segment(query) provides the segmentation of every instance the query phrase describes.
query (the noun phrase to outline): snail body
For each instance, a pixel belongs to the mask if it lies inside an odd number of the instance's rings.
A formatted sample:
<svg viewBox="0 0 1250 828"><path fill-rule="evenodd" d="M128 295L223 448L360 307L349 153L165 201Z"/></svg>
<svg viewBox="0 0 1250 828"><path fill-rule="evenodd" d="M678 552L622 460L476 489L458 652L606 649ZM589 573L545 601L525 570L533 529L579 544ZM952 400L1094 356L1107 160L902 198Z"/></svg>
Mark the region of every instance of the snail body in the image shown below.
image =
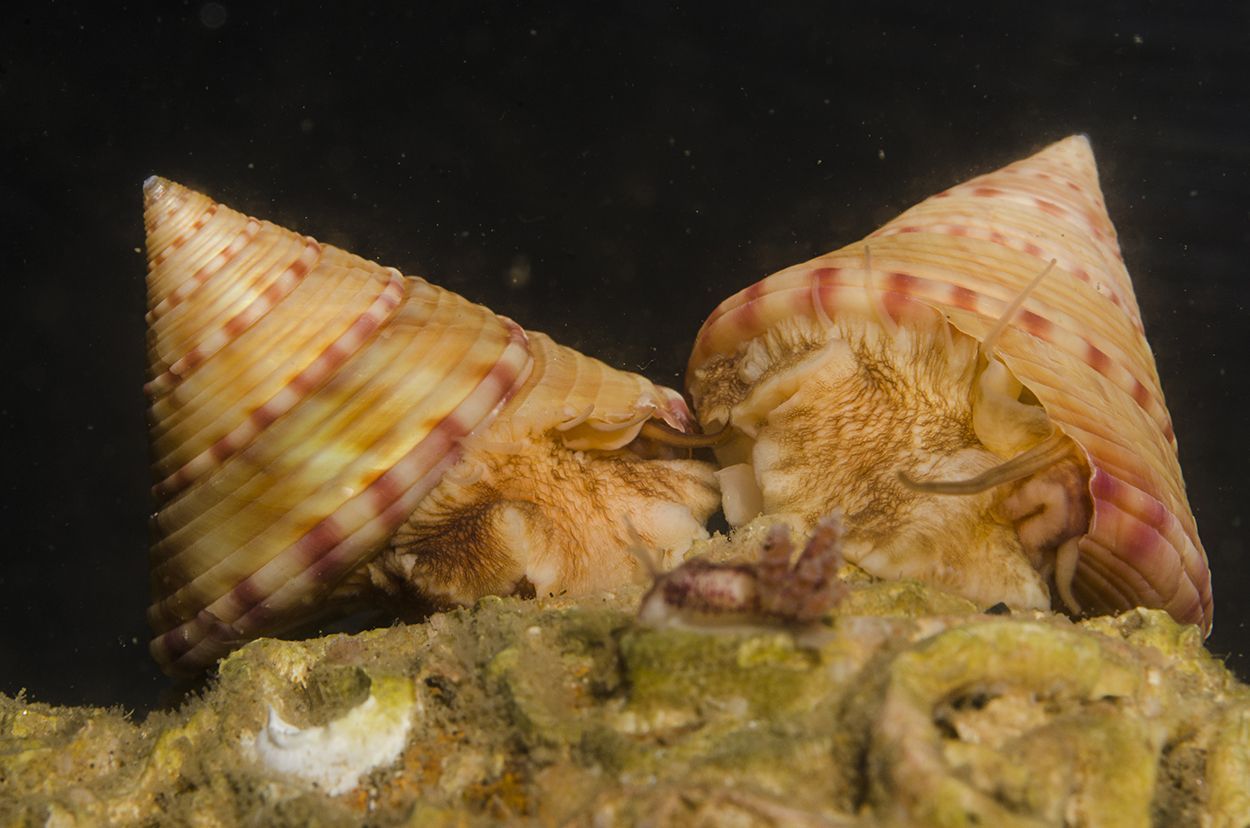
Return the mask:
<svg viewBox="0 0 1250 828"><path fill-rule="evenodd" d="M1149 605L1209 630L1212 612L1209 570L1185 493L1172 426L1129 279L1101 193L1092 152L1085 137L1075 135L1015 164L938 193L854 244L775 274L723 301L702 326L689 363L688 386L705 429L727 428L732 435L718 451L727 518L736 525L762 513L786 517L806 528L834 508L844 513L843 555L876 576L929 580L982 603L1086 613Z"/></svg>
<svg viewBox="0 0 1250 828"><path fill-rule="evenodd" d="M168 673L195 673L249 638L288 630L364 600L426 601L436 606L469 602L487 594L581 593L629 581L637 575L629 526L671 561L679 560L718 503L716 483L708 464L674 456L639 434L651 420L676 433L690 431L691 418L679 393L580 354L437 286L236 211L172 182L153 177L145 185L145 221L148 237L148 394L158 509L152 520L153 655Z"/></svg>

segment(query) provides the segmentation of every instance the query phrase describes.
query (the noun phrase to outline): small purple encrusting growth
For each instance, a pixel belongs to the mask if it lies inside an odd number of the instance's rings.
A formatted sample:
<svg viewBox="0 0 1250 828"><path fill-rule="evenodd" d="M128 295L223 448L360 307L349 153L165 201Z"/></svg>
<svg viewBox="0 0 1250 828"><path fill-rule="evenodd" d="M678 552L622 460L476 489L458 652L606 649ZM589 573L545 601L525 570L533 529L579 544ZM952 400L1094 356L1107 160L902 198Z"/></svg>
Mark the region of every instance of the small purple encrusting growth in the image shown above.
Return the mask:
<svg viewBox="0 0 1250 828"><path fill-rule="evenodd" d="M791 564L794 548L786 524L775 524L767 534L757 562L717 563L697 557L666 573L657 574L653 586L642 599L637 619L648 626L710 627L747 626L772 623L806 625L817 621L843 598L847 587L835 574L841 565L841 519L836 513L820 520L796 561Z"/></svg>
<svg viewBox="0 0 1250 828"><path fill-rule="evenodd" d="M777 524L770 531L762 549L758 566L760 607L763 614L804 623L818 620L845 595L846 587L836 574L843 561L840 550L841 521L835 514L818 522L797 561L791 568L792 545L786 524Z"/></svg>

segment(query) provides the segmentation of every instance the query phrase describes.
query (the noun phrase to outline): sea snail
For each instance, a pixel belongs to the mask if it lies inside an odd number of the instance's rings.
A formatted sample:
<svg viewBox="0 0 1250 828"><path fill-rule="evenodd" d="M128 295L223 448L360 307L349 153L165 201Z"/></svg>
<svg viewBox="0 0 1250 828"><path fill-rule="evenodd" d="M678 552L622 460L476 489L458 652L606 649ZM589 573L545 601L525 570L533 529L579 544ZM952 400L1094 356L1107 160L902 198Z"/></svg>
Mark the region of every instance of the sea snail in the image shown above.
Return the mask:
<svg viewBox="0 0 1250 828"><path fill-rule="evenodd" d="M736 526L760 513L785 517L806 528L836 507L844 514L843 554L876 577L925 579L988 605L1063 610L1073 615L1154 606L1209 632L1213 607L1209 570L1185 492L1173 429L1134 295L1100 188L1088 139L1073 135L1024 160L934 195L856 243L774 274L723 301L703 324L693 348L686 381L700 422L709 431L728 427L730 439L717 450L726 518Z"/></svg>
<svg viewBox="0 0 1250 828"><path fill-rule="evenodd" d="M193 674L248 639L294 628L367 599L452 605L490 594L580 593L614 586L643 574L630 551L635 532L670 565L680 560L719 503L712 467L666 446L688 440L692 420L680 394L580 354L446 290L234 210L173 182L153 177L144 186L148 262L149 415L158 507L151 555L153 656L170 674Z"/></svg>

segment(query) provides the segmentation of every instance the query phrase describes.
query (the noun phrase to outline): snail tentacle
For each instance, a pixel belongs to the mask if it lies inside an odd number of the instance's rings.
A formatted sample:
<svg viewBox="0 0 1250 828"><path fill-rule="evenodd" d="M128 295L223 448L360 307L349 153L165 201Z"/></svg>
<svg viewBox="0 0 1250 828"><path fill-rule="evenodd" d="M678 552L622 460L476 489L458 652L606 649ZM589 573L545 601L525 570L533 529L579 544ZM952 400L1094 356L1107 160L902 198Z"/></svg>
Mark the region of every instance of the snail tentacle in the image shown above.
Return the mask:
<svg viewBox="0 0 1250 828"><path fill-rule="evenodd" d="M963 495L977 494L1030 476L1059 462L1071 455L1071 443L1062 432L1057 431L1047 439L1030 449L973 477L962 480L918 480L900 470L897 476L903 485L915 491L934 494Z"/></svg>
<svg viewBox="0 0 1250 828"><path fill-rule="evenodd" d="M652 419L644 422L640 432L640 436L668 446L691 449L702 448L715 448L724 444L731 437L731 431L727 426L723 425L717 430L713 432L694 434L679 431L657 420Z"/></svg>
<svg viewBox="0 0 1250 828"><path fill-rule="evenodd" d="M987 360L993 360L995 356L995 348L999 339L1028 297L1053 269L1056 264L1056 259L1052 258L1043 270L1026 286L1021 290L1003 312L993 327L981 342L981 350Z"/></svg>
<svg viewBox="0 0 1250 828"><path fill-rule="evenodd" d="M865 270L864 287L868 295L868 303L877 321L885 332L890 340L897 339L899 332L899 325L890 314L885 304L883 292L877 289L875 282L872 260L871 245L864 244L864 266Z"/></svg>

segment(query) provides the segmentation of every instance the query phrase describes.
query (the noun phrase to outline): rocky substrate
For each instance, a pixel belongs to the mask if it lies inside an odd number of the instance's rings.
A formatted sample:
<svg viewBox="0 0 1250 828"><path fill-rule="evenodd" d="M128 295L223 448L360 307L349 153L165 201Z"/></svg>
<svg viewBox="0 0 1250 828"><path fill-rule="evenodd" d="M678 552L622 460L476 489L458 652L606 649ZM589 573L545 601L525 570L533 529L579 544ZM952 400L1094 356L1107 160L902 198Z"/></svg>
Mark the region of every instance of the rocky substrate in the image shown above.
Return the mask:
<svg viewBox="0 0 1250 828"><path fill-rule="evenodd" d="M203 825L717 825L1245 826L1250 823L1250 691L1204 650L1198 631L1148 609L1075 623L1056 615L987 613L960 598L912 583L876 583L852 577L849 591L823 620L800 627L766 623L719 628L653 628L636 623L640 588L580 601L493 599L416 624L304 641L257 640L224 660L208 690L171 712L157 712L138 724L117 710L55 707L0 695L0 823L21 825L172 824ZM737 546L759 545L764 526L738 532ZM715 557L735 554L719 537L706 547Z"/></svg>

